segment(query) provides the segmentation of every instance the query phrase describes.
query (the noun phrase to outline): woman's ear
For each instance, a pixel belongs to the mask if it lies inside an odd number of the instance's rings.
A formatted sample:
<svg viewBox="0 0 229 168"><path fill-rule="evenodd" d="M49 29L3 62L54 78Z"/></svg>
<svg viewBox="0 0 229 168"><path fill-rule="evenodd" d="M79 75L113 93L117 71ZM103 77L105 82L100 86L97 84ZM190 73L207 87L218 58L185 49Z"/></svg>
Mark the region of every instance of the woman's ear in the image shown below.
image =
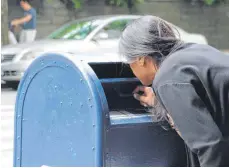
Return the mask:
<svg viewBox="0 0 229 168"><path fill-rule="evenodd" d="M144 57L139 57L138 60L138 62L140 66L144 66L145 64L146 58Z"/></svg>
<svg viewBox="0 0 229 168"><path fill-rule="evenodd" d="M155 72L159 71L158 70L158 65L157 67L156 63L152 64L154 65Z"/></svg>

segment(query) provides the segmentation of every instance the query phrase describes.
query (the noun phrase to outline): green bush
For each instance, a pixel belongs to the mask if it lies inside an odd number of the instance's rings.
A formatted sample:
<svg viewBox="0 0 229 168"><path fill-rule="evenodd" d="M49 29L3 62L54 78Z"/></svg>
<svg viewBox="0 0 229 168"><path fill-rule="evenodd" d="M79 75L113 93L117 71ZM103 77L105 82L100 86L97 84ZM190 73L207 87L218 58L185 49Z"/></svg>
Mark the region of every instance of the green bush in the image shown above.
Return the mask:
<svg viewBox="0 0 229 168"><path fill-rule="evenodd" d="M225 0L189 0L187 1L193 2L197 2L202 3L209 6L217 4L223 2L227 1Z"/></svg>

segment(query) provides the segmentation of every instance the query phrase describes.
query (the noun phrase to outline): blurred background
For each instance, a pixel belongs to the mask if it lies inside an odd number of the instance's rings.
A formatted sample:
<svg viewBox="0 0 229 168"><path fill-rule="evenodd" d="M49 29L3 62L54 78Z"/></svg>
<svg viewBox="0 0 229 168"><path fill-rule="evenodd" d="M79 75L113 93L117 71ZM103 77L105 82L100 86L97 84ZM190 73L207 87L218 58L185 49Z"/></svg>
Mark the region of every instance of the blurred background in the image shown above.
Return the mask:
<svg viewBox="0 0 229 168"><path fill-rule="evenodd" d="M187 31L202 34L208 39L209 44L219 49L229 49L228 45L229 15L229 1L225 0L32 0L31 3L33 7L37 10L37 39L43 38L59 27L63 24L76 19L84 17L99 15L128 14L147 14L156 15L177 25ZM19 4L19 0L1 0L5 2L6 7L3 8L2 15L3 21L2 32L7 32L8 21L23 15L23 12ZM7 44L7 42L2 42L3 44Z"/></svg>

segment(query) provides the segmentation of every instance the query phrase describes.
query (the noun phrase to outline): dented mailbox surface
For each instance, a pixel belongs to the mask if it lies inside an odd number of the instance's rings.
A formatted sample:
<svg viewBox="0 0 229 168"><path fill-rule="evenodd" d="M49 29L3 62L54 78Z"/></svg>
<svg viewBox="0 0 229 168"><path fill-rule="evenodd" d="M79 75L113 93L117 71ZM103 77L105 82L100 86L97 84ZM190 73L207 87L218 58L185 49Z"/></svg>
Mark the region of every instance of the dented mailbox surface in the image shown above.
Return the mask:
<svg viewBox="0 0 229 168"><path fill-rule="evenodd" d="M66 54L49 54L35 60L26 72L20 84L18 92L16 108L15 129L14 166L34 166L38 167L43 165L52 166L129 166L186 166L186 160L185 150L183 142L174 131L164 131L161 126L153 122L151 114L147 112L133 97L131 93L134 88L140 84L138 80L134 78L132 73L124 68L122 64L106 63L97 63L88 65Z"/></svg>

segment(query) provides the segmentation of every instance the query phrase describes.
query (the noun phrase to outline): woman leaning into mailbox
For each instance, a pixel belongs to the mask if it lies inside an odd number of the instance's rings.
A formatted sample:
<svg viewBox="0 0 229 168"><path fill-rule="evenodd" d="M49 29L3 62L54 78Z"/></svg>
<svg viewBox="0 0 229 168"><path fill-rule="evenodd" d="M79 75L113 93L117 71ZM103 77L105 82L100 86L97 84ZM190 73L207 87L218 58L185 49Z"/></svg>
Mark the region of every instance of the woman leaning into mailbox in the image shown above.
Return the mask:
<svg viewBox="0 0 229 168"><path fill-rule="evenodd" d="M160 120L167 120L182 138L187 145L189 160L188 166L229 166L229 57L214 48L207 45L203 45L190 43L185 43L180 40L177 35L174 27L169 23L155 16L144 16L136 20L126 27L121 37L119 49L124 62L130 65L133 72L144 86L139 86L134 92L134 97L139 100L142 105L152 107L153 114ZM157 109L158 105L164 108L163 110ZM137 94L141 90L143 94Z"/></svg>

